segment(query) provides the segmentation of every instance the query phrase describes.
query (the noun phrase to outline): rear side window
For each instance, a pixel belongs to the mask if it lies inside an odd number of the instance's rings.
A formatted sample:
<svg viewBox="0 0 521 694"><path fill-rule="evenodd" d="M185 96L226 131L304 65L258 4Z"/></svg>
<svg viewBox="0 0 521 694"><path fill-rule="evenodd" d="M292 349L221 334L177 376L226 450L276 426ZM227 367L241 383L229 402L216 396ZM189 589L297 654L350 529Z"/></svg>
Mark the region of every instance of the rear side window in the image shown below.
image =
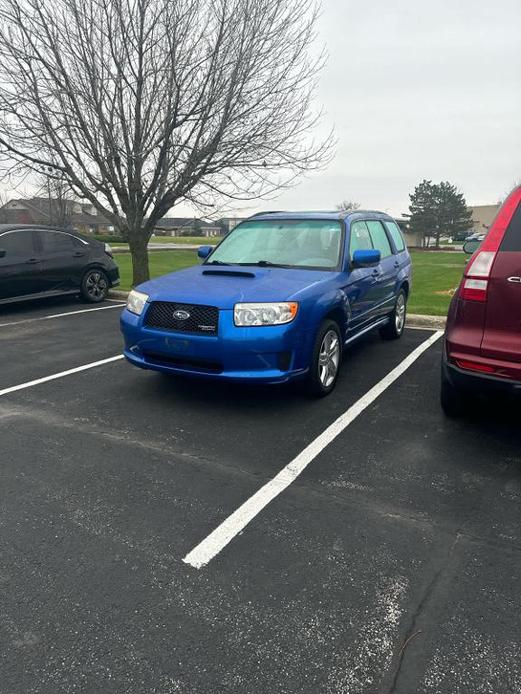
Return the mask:
<svg viewBox="0 0 521 694"><path fill-rule="evenodd" d="M373 249L373 246L367 225L364 221L356 221L351 224L350 241L350 252L351 256L357 250L368 250Z"/></svg>
<svg viewBox="0 0 521 694"><path fill-rule="evenodd" d="M389 221L383 221L388 231L391 236L397 251L399 253L405 250L405 243L402 235L400 230L398 226L395 222Z"/></svg>
<svg viewBox="0 0 521 694"><path fill-rule="evenodd" d="M388 257L392 254L390 243L383 225L378 221L368 221L367 224L374 248L381 251L381 259Z"/></svg>
<svg viewBox="0 0 521 694"><path fill-rule="evenodd" d="M6 252L6 257L16 256L17 257L29 257L34 253L33 234L31 230L24 230L4 233L0 237L0 249L5 250Z"/></svg>
<svg viewBox="0 0 521 694"><path fill-rule="evenodd" d="M65 233L41 231L39 232L43 247L44 252L53 252L68 251L72 250L75 246L73 237Z"/></svg>
<svg viewBox="0 0 521 694"><path fill-rule="evenodd" d="M507 229L502 243L499 251L506 251L521 252L521 203L517 208Z"/></svg>

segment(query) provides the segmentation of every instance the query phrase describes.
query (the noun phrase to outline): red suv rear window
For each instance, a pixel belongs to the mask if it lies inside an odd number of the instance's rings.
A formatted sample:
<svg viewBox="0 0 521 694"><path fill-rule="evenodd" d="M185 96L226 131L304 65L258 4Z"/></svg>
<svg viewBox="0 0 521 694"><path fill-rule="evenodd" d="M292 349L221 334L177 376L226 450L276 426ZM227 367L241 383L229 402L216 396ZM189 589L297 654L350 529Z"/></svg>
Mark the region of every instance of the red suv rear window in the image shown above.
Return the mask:
<svg viewBox="0 0 521 694"><path fill-rule="evenodd" d="M507 229L499 250L502 252L507 251L521 252L521 202L515 212Z"/></svg>

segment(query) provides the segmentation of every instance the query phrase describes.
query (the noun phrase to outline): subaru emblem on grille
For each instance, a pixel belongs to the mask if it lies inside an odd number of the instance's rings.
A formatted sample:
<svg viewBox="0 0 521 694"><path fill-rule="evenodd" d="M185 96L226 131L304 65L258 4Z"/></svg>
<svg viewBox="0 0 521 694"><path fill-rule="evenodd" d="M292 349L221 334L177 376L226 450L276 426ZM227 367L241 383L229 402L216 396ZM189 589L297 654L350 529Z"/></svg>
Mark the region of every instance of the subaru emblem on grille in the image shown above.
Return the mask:
<svg viewBox="0 0 521 694"><path fill-rule="evenodd" d="M190 317L190 313L184 310L176 310L173 314L173 318L177 320L186 320Z"/></svg>

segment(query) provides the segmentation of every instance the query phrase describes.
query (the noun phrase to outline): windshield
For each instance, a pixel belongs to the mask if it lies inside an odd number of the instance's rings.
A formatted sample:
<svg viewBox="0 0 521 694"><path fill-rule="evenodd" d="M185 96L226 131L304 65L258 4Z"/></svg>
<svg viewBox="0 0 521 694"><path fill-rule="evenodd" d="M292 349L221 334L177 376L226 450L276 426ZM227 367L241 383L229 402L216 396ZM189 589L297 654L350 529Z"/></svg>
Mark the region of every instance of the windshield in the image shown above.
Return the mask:
<svg viewBox="0 0 521 694"><path fill-rule="evenodd" d="M256 221L252 220L242 223L229 234L212 254L207 264L271 265L287 267L304 268L335 269L339 266L342 236L342 226L340 222L319 220L302 220L294 221L288 220Z"/></svg>

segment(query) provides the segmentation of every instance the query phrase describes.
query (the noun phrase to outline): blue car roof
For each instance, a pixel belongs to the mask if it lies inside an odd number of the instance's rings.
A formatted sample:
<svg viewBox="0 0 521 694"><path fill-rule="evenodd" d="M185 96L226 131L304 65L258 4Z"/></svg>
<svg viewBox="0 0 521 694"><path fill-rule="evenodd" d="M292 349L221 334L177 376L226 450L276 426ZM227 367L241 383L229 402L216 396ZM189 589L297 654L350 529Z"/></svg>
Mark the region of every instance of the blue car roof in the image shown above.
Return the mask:
<svg viewBox="0 0 521 694"><path fill-rule="evenodd" d="M380 216L385 218L392 219L388 214L373 210L357 210L346 212L330 211L282 211L259 213L249 218L248 221L255 220L281 219L304 220L333 220L342 221L352 217Z"/></svg>

